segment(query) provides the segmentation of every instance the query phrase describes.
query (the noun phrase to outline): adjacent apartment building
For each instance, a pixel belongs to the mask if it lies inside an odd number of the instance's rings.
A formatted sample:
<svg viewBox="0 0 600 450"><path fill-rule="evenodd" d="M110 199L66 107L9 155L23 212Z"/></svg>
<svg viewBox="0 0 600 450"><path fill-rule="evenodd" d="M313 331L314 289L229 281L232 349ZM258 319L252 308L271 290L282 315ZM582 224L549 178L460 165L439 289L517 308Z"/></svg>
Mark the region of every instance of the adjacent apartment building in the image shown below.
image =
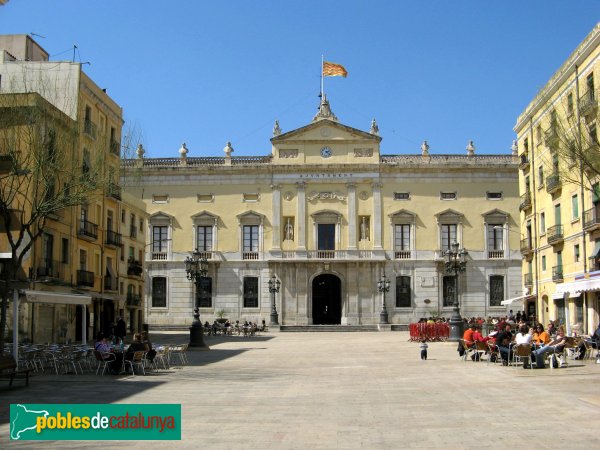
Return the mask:
<svg viewBox="0 0 600 450"><path fill-rule="evenodd" d="M425 141L419 154L381 154L381 140L375 120L367 132L340 123L324 96L316 116L308 124L284 133L276 121L269 154L262 156L235 156L233 146L228 143L222 156L191 156L184 143L174 158L147 158L140 147L136 159L123 161L123 176L132 182L126 189L145 203L149 217L145 231L149 243L144 263L147 270L146 299L146 320L150 326L189 326L194 306L199 306L201 322L223 315L233 320L269 320L274 297L281 325L378 325L383 299L377 285L384 275L392 282L384 301L391 325L406 324L424 316L451 316L454 295L458 292L463 316L505 315L504 299L523 295L519 246L518 165L516 154L478 155L472 142L463 155L430 153ZM445 271L443 252L456 242L468 251L467 270L457 278ZM197 288L187 279L185 261L195 250L208 259L208 272ZM281 282L279 293L269 292L269 281L274 276Z"/></svg>
<svg viewBox="0 0 600 450"><path fill-rule="evenodd" d="M132 331L141 329L143 304L139 297L143 290L142 264L140 254L145 249L145 234L135 232L140 227L144 227L146 218L142 204L131 198L125 200L119 185L120 156L123 110L111 97L83 72L81 63L69 61L49 61L48 53L28 35L1 35L0 40L0 95L3 115L18 117L23 107L40 109L51 115L51 121L2 122L6 132L12 127L26 128L47 141L49 146L71 153L71 162L76 161L82 177L95 165L100 165L109 182L80 205L69 207L48 217L43 226L43 233L26 257L20 272L23 304L19 313L21 338L37 342L63 342L81 340L84 332L89 337L99 331L109 331L118 316L123 316ZM0 254L5 255L9 252L5 236L0 236ZM27 140L19 143L21 152L32 151ZM11 145L3 141L0 153L5 154ZM70 189L58 179L56 189Z"/></svg>
<svg viewBox="0 0 600 450"><path fill-rule="evenodd" d="M520 249L524 257L523 263L524 285L527 290L525 309L545 323L557 319L569 329L575 326L582 332L592 332L598 324L598 301L600 293L600 198L599 180L598 109L600 70L600 25L597 25L538 93L518 118L514 129L518 138L521 241Z"/></svg>

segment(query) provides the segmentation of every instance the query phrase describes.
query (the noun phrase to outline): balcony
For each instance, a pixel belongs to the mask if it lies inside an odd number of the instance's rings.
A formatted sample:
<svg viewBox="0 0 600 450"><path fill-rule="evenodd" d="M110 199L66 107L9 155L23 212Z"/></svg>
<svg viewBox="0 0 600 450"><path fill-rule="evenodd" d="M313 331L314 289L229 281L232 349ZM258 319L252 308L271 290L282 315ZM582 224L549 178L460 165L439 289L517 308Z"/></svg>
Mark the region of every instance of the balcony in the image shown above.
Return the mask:
<svg viewBox="0 0 600 450"><path fill-rule="evenodd" d="M520 211L524 211L530 209L531 209L532 205L531 199L531 195L529 191L528 190L525 194L521 195L520 200L519 209Z"/></svg>
<svg viewBox="0 0 600 450"><path fill-rule="evenodd" d="M592 90L587 90L580 99L580 113L585 116L594 114L598 108L598 101L594 91Z"/></svg>
<svg viewBox="0 0 600 450"><path fill-rule="evenodd" d="M412 257L412 252L409 250L400 250L394 252L394 259L411 259Z"/></svg>
<svg viewBox="0 0 600 450"><path fill-rule="evenodd" d="M116 200L121 201L122 197L121 191L121 187L115 183L110 182L108 185L106 193L106 196L112 198Z"/></svg>
<svg viewBox="0 0 600 450"><path fill-rule="evenodd" d="M137 228L135 226L131 226L130 229L130 238L135 239L137 238Z"/></svg>
<svg viewBox="0 0 600 450"><path fill-rule="evenodd" d="M107 230L106 233L105 245L115 247L120 247L122 244L122 236L121 234L111 230Z"/></svg>
<svg viewBox="0 0 600 450"><path fill-rule="evenodd" d="M557 265L552 268L552 280L555 282L562 282L563 280L563 266L561 265Z"/></svg>
<svg viewBox="0 0 600 450"><path fill-rule="evenodd" d="M61 278L61 272L63 277L65 276L66 272L65 264L61 262L52 260L42 260L39 265L36 269L36 278Z"/></svg>
<svg viewBox="0 0 600 450"><path fill-rule="evenodd" d="M127 275L140 276L143 272L143 268L142 263L131 258L128 261L127 271Z"/></svg>
<svg viewBox="0 0 600 450"><path fill-rule="evenodd" d="M561 225L555 225L547 229L547 235L546 233L548 243L554 245L558 245L564 241L563 226Z"/></svg>
<svg viewBox="0 0 600 450"><path fill-rule="evenodd" d="M78 232L78 236L88 240L96 240L98 237L98 225L86 220L81 220L79 226Z"/></svg>
<svg viewBox="0 0 600 450"><path fill-rule="evenodd" d="M244 251L246 252L242 252L242 259L245 260L258 260L259 258L259 252L256 252L252 251L248 252Z"/></svg>
<svg viewBox="0 0 600 450"><path fill-rule="evenodd" d="M489 250L488 253L488 259L504 259L504 250Z"/></svg>
<svg viewBox="0 0 600 450"><path fill-rule="evenodd" d="M141 295L137 294L129 293L127 293L126 302L126 306L131 307L137 307L141 305Z"/></svg>
<svg viewBox="0 0 600 450"><path fill-rule="evenodd" d="M530 162L527 154L525 153L524 153L520 155L520 158L519 169L523 170L524 172L527 171L530 167Z"/></svg>
<svg viewBox="0 0 600 450"><path fill-rule="evenodd" d="M120 146L119 142L112 140L111 141L109 144L109 150L111 154L118 156L120 156Z"/></svg>
<svg viewBox="0 0 600 450"><path fill-rule="evenodd" d="M83 270L77 270L77 285L80 286L90 287L94 287L94 273L89 271Z"/></svg>
<svg viewBox="0 0 600 450"><path fill-rule="evenodd" d="M89 119L85 119L84 122L84 133L90 137L94 139L96 139L97 135L97 126Z"/></svg>
<svg viewBox="0 0 600 450"><path fill-rule="evenodd" d="M544 142L547 147L551 149L555 148L558 144L559 140L558 131L558 126L555 124L549 127L544 133Z"/></svg>
<svg viewBox="0 0 600 450"><path fill-rule="evenodd" d="M533 275L530 273L526 274L524 274L523 277L524 286L531 289L533 286Z"/></svg>
<svg viewBox="0 0 600 450"><path fill-rule="evenodd" d="M584 211L583 218L583 227L584 231L591 232L595 231L600 229L600 205L598 206Z"/></svg>
<svg viewBox="0 0 600 450"><path fill-rule="evenodd" d="M106 276L105 275L103 284L105 292L106 291L117 291L118 289L118 281L116 277Z"/></svg>
<svg viewBox="0 0 600 450"><path fill-rule="evenodd" d="M553 174L547 177L546 180L546 191L550 194L552 194L560 190L562 186L561 185L561 181L558 173L553 173Z"/></svg>
<svg viewBox="0 0 600 450"><path fill-rule="evenodd" d="M354 250L350 251L346 250L312 250L307 252L287 251L281 251L281 259L288 260L296 260L300 261L313 260L335 260L346 261L367 260L371 260L374 258L374 254L372 250Z"/></svg>
<svg viewBox="0 0 600 450"><path fill-rule="evenodd" d="M165 251L160 251L158 252L153 252L150 254L151 260L153 260L166 261L168 258L168 253Z"/></svg>
<svg viewBox="0 0 600 450"><path fill-rule="evenodd" d="M533 253L533 245L530 238L525 238L520 241L520 252L524 257Z"/></svg>

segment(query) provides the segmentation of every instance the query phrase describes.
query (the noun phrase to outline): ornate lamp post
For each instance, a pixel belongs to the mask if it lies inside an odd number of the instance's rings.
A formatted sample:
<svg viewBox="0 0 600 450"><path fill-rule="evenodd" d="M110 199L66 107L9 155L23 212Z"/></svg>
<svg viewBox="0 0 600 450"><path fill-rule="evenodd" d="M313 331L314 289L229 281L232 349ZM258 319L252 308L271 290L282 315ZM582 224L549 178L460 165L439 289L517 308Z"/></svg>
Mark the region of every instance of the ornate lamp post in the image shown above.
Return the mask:
<svg viewBox="0 0 600 450"><path fill-rule="evenodd" d="M208 270L208 263L206 258L197 250L193 252L192 257L187 257L185 261L187 279L195 283L196 291L197 293L200 288L202 279L206 277ZM199 317L199 305L196 299L194 301L194 318L190 330L190 347L207 347L203 340L203 327Z"/></svg>
<svg viewBox="0 0 600 450"><path fill-rule="evenodd" d="M276 295L280 290L281 282L273 275L268 282L269 287L269 291L272 297L272 305L270 317L270 325L279 325L278 320L278 315L276 307Z"/></svg>
<svg viewBox="0 0 600 450"><path fill-rule="evenodd" d="M379 324L388 324L388 313L386 307L385 299L385 295L390 289L390 280L384 274L381 278L377 283L378 292L382 294L382 302L380 315L380 319Z"/></svg>
<svg viewBox="0 0 600 450"><path fill-rule="evenodd" d="M457 341L462 338L463 328L463 322L460 313L458 298L458 275L466 270L466 257L469 253L463 248L459 249L459 245L456 241L451 244L451 249L444 251L444 257L448 258L445 264L445 271L451 274L454 274L455 278L453 293L453 313L450 320L450 330L449 341Z"/></svg>

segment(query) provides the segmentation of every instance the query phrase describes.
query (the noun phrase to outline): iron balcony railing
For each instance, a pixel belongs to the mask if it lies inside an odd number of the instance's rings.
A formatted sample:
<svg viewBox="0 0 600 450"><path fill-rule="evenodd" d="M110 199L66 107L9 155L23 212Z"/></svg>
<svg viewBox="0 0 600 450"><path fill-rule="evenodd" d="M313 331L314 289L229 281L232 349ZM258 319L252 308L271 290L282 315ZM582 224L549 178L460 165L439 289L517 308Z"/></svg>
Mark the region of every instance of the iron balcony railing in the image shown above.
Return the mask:
<svg viewBox="0 0 600 450"><path fill-rule="evenodd" d="M79 269L81 270L77 270L77 285L80 286L93 287L94 285L94 273L90 271Z"/></svg>
<svg viewBox="0 0 600 450"><path fill-rule="evenodd" d="M47 277L52 278L60 278L62 273L63 278L66 273L66 264L59 261L52 260L46 259L42 259L36 269L37 278L43 278Z"/></svg>
<svg viewBox="0 0 600 450"><path fill-rule="evenodd" d="M588 231L592 231L596 229L600 228L600 213L599 215L600 210L596 207L584 211L583 217L583 224L584 230Z"/></svg>
<svg viewBox="0 0 600 450"><path fill-rule="evenodd" d="M141 295L137 294L129 293L127 293L126 302L126 306L131 306L135 307L141 305Z"/></svg>
<svg viewBox="0 0 600 450"><path fill-rule="evenodd" d="M550 148L554 148L557 145L558 141L558 132L557 125L551 125L544 133L544 141L546 146Z"/></svg>
<svg viewBox="0 0 600 450"><path fill-rule="evenodd" d="M560 177L558 173L553 173L553 174L547 177L546 180L546 190L548 193L552 193L560 189L561 187L561 182Z"/></svg>
<svg viewBox="0 0 600 450"><path fill-rule="evenodd" d="M562 242L564 240L563 227L562 225L554 225L556 226L549 227L547 230L547 240L549 244L554 244Z"/></svg>
<svg viewBox="0 0 600 450"><path fill-rule="evenodd" d="M130 229L130 238L135 239L137 238L137 228L135 226L131 226Z"/></svg>
<svg viewBox="0 0 600 450"><path fill-rule="evenodd" d="M525 153L520 155L520 158L519 169L526 171L530 166L530 162L527 153L526 155Z"/></svg>
<svg viewBox="0 0 600 450"><path fill-rule="evenodd" d="M122 190L120 186L115 183L110 183L108 184L107 191L107 196L111 198L113 198L120 201L122 198Z"/></svg>
<svg viewBox="0 0 600 450"><path fill-rule="evenodd" d="M528 273L523 275L523 279L524 283L525 286L531 288L533 285L533 277L531 273Z"/></svg>
<svg viewBox="0 0 600 450"><path fill-rule="evenodd" d="M585 115L593 113L597 109L598 105L598 100L593 89L588 89L582 96L579 101L580 109L581 114Z"/></svg>
<svg viewBox="0 0 600 450"><path fill-rule="evenodd" d="M109 291L117 291L118 289L118 282L117 278L110 276L105 276L104 279L104 290Z"/></svg>
<svg viewBox="0 0 600 450"><path fill-rule="evenodd" d="M533 250L533 246L530 238L525 238L520 241L520 250L521 254L525 255L531 253Z"/></svg>
<svg viewBox="0 0 600 450"><path fill-rule="evenodd" d="M563 280L563 267L562 265L552 266L552 280L555 282L562 282Z"/></svg>
<svg viewBox="0 0 600 450"><path fill-rule="evenodd" d="M98 235L98 225L87 220L80 220L80 224L79 228L78 233L81 236L97 239Z"/></svg>
<svg viewBox="0 0 600 450"><path fill-rule="evenodd" d="M89 119L85 119L84 122L84 133L93 138L94 139L96 139L97 135L97 126Z"/></svg>
<svg viewBox="0 0 600 450"><path fill-rule="evenodd" d="M111 230L107 230L106 233L106 237L105 244L108 245L117 247L121 246L122 242L122 236L121 234Z"/></svg>
<svg viewBox="0 0 600 450"><path fill-rule="evenodd" d="M120 156L120 146L119 142L112 140L111 140L109 144L109 152L117 156Z"/></svg>
<svg viewBox="0 0 600 450"><path fill-rule="evenodd" d="M133 259L129 259L128 261L127 272L128 275L139 276L141 275L143 271L143 267L141 262Z"/></svg>
<svg viewBox="0 0 600 450"><path fill-rule="evenodd" d="M528 209L530 209L532 205L531 199L531 195L529 191L528 190L525 194L521 195L520 200L519 209L520 211Z"/></svg>

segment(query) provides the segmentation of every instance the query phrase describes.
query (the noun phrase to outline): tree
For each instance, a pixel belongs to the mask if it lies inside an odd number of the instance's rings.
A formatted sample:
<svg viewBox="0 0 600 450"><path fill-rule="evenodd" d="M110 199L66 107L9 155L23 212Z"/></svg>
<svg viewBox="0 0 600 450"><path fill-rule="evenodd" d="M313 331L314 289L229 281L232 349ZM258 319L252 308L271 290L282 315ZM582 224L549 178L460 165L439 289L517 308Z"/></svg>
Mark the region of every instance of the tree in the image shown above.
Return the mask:
<svg viewBox="0 0 600 450"><path fill-rule="evenodd" d="M5 262L0 281L1 312L0 321L0 348L3 348L7 326L7 309L11 292L31 277L27 268L30 251L43 233L48 221L65 219L71 208L84 204L91 197L102 194L103 190L111 187L110 178L115 174L110 174L103 162L104 152L83 153L79 151L80 124L62 112L37 93L21 94L0 94L0 249L10 249L11 260Z"/></svg>

